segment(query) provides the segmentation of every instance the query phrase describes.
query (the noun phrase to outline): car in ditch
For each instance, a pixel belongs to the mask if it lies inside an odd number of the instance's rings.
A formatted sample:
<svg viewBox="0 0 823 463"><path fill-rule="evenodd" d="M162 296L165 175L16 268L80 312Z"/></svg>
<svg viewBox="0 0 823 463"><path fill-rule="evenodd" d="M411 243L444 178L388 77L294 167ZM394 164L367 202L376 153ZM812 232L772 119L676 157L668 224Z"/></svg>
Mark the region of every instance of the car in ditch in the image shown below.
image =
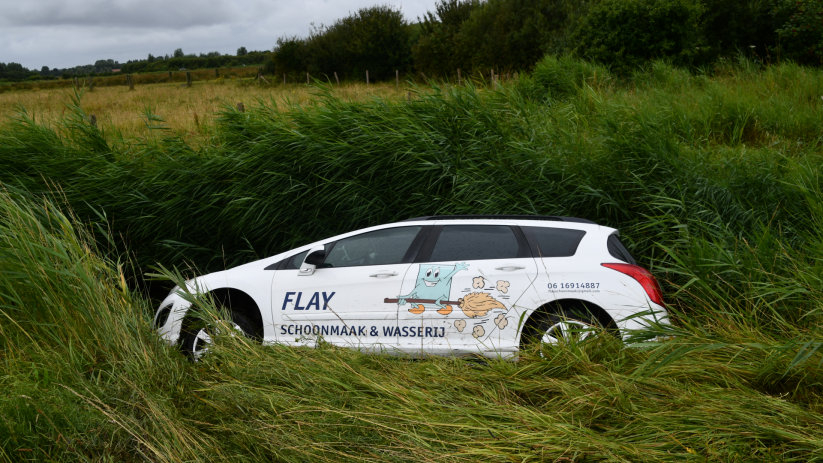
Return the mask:
<svg viewBox="0 0 823 463"><path fill-rule="evenodd" d="M185 291L177 287L160 303L153 322L161 337L197 360L210 346L214 327L200 322L193 307L191 294L207 295L239 332L262 343L312 347L322 340L333 345L373 351L414 355L474 355L512 357L529 344L553 344L599 331L609 331L622 338L651 324L669 324L659 284L648 270L638 266L614 229L580 218L548 216L432 216L375 226L321 240L277 255L187 281Z"/></svg>

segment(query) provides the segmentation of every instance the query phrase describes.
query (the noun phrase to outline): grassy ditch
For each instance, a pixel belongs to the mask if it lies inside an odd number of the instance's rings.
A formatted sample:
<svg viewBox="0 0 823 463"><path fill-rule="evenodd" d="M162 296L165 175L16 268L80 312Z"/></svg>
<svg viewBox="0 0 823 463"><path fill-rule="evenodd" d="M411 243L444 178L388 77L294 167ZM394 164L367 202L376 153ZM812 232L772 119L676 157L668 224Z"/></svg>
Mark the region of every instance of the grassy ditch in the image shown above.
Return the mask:
<svg viewBox="0 0 823 463"><path fill-rule="evenodd" d="M37 123L24 112L6 122L0 134L0 307L0 387L9 392L0 399L0 456L7 459L226 460L500 460L823 460L823 336L820 329L823 312L823 205L820 118L823 108L820 71L787 64L758 70L743 62L698 77L660 63L636 74L629 82L615 80L604 69L574 60L546 58L530 76L488 92L471 88L423 89L408 101L345 102L320 86L317 101L281 109L264 103L222 111L211 142L195 149L174 135L158 130L134 144L90 126L77 101L57 128ZM357 227L414 216L440 213L528 213L577 215L620 228L634 254L660 277L677 326L652 334L667 340L629 348L607 338L527 354L517 363L446 359L413 360L361 354L327 347L311 350L256 346L235 338L220 339L213 355L195 366L156 341L149 326L150 303L126 284L157 265L214 270Z"/></svg>

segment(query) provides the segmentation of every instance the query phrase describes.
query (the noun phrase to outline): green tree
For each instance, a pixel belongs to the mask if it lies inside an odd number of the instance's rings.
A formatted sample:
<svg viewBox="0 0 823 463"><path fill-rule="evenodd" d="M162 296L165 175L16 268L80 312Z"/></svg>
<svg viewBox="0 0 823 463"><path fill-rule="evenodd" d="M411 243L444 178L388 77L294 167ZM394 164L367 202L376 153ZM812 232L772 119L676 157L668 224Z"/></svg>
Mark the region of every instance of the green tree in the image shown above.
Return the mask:
<svg viewBox="0 0 823 463"><path fill-rule="evenodd" d="M420 36L412 48L412 54L415 68L430 75L454 72L458 67L469 71L471 62L471 55L468 51L468 47L461 43L460 30L471 14L480 4L478 0L440 0L435 6L435 13L427 12L420 25Z"/></svg>
<svg viewBox="0 0 823 463"><path fill-rule="evenodd" d="M285 37L277 39L277 44L271 56L271 67L266 67L267 72L277 73L294 74L306 71L306 45L305 40L294 37Z"/></svg>
<svg viewBox="0 0 823 463"><path fill-rule="evenodd" d="M246 47L242 46L238 48L236 52L236 56L241 57L239 56L244 56L248 54Z"/></svg>
<svg viewBox="0 0 823 463"><path fill-rule="evenodd" d="M486 69L492 67L511 70L529 69L547 52L555 35L565 28L569 14L565 2L554 0L490 0L474 11L461 29L462 43L470 44L471 62L475 69Z"/></svg>
<svg viewBox="0 0 823 463"><path fill-rule="evenodd" d="M367 69L374 80L386 79L394 75L394 69L405 71L410 67L411 57L409 27L405 22L400 11L386 6L376 6L359 10L354 14L339 20L329 27L316 29L304 43L305 69L316 75L330 75L336 71L341 77L359 80L364 79Z"/></svg>
<svg viewBox="0 0 823 463"><path fill-rule="evenodd" d="M428 12L421 25L421 36L413 48L415 67L428 73L453 72L457 68L487 71L491 66L500 70L529 69L548 52L561 51L566 41L567 30L587 8L589 1L561 0L490 0L483 2L472 0L441 0L436 5L434 13Z"/></svg>

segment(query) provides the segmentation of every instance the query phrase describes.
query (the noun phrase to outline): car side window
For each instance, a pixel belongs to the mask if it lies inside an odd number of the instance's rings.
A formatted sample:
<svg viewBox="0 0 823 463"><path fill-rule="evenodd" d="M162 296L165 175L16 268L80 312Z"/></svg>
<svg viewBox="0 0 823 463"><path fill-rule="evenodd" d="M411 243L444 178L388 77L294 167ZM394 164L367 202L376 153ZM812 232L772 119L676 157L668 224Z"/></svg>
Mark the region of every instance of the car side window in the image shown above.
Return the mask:
<svg viewBox="0 0 823 463"><path fill-rule="evenodd" d="M527 253L522 247L513 230L510 226L502 225L448 225L443 227L438 237L429 260L433 262L467 260L481 260L525 257Z"/></svg>
<svg viewBox="0 0 823 463"><path fill-rule="evenodd" d="M520 227L537 247L536 252L538 257L569 257L575 254L582 239L586 232L581 230L568 229L544 227Z"/></svg>
<svg viewBox="0 0 823 463"><path fill-rule="evenodd" d="M345 267L375 265L387 265L403 263L409 248L422 227L418 226L410 226L378 230L357 235L342 239L334 243L324 262L322 267Z"/></svg>

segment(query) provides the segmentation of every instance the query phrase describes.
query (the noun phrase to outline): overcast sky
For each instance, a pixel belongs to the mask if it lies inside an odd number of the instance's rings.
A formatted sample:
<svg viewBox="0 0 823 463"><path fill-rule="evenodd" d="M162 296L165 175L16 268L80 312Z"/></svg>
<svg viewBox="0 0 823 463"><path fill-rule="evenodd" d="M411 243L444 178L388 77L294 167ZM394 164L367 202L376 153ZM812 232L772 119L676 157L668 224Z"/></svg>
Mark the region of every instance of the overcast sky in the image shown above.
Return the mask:
<svg viewBox="0 0 823 463"><path fill-rule="evenodd" d="M30 69L40 70L42 66L62 68L91 64L100 59L113 59L122 62L132 59L145 59L149 53L158 56L170 54L180 47L187 55L217 51L223 54L234 54L241 45L250 50L271 50L281 36L306 36L313 25L328 25L364 7L386 5L400 9L407 21L414 21L435 7L435 0L166 0L0 0L0 62L17 62Z"/></svg>

